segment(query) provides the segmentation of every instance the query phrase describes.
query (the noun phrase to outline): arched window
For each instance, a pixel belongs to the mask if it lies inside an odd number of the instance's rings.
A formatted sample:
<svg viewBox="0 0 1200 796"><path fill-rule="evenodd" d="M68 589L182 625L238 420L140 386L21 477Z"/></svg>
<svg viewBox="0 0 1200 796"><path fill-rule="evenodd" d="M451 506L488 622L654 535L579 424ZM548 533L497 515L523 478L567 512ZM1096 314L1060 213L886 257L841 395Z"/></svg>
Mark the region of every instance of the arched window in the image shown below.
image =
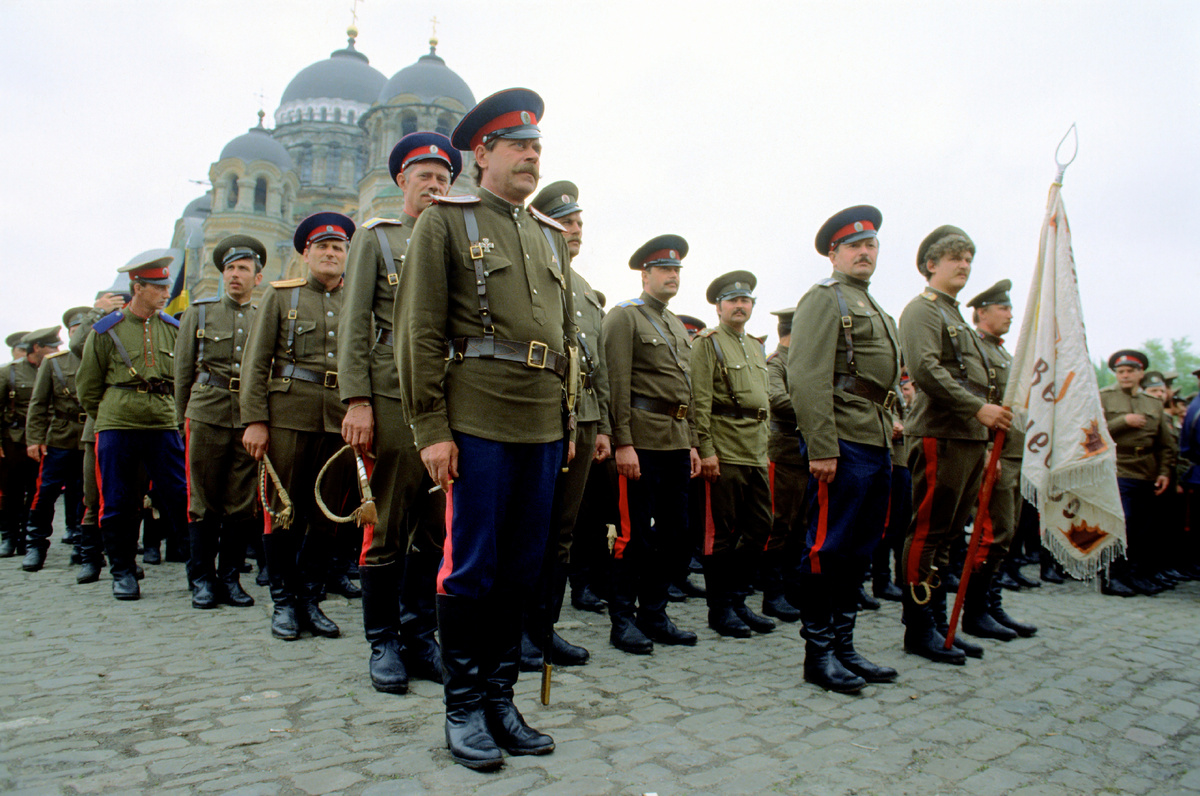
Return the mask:
<svg viewBox="0 0 1200 796"><path fill-rule="evenodd" d="M237 175L230 175L227 192L226 205L228 209L232 209L236 207L239 195L238 180Z"/></svg>
<svg viewBox="0 0 1200 796"><path fill-rule="evenodd" d="M455 125L454 120L447 114L442 114L439 118L436 128L436 132L449 137Z"/></svg>
<svg viewBox="0 0 1200 796"><path fill-rule="evenodd" d="M254 200L254 212L259 213L265 213L267 200L267 179L260 177L256 182Z"/></svg>
<svg viewBox="0 0 1200 796"><path fill-rule="evenodd" d="M347 115L347 121L350 125L355 123L355 110L348 110Z"/></svg>
<svg viewBox="0 0 1200 796"><path fill-rule="evenodd" d="M339 146L335 143L330 145L327 151L326 158L326 166L325 185L338 185L339 181L341 161L341 151Z"/></svg>
<svg viewBox="0 0 1200 796"><path fill-rule="evenodd" d="M304 119L308 120L313 120L313 109L310 107L305 109Z"/></svg>
<svg viewBox="0 0 1200 796"><path fill-rule="evenodd" d="M307 184L311 183L312 179L313 161L312 151L310 145L305 144L302 149L299 156L299 175L302 183Z"/></svg>
<svg viewBox="0 0 1200 796"><path fill-rule="evenodd" d="M320 111L320 121L323 122L327 120L327 108L322 107Z"/></svg>
<svg viewBox="0 0 1200 796"><path fill-rule="evenodd" d="M334 112L333 121L340 123L341 121L341 108L335 108Z"/></svg>
<svg viewBox="0 0 1200 796"><path fill-rule="evenodd" d="M402 126L401 137L418 131L417 119L415 113L409 112L405 112L402 117Z"/></svg>

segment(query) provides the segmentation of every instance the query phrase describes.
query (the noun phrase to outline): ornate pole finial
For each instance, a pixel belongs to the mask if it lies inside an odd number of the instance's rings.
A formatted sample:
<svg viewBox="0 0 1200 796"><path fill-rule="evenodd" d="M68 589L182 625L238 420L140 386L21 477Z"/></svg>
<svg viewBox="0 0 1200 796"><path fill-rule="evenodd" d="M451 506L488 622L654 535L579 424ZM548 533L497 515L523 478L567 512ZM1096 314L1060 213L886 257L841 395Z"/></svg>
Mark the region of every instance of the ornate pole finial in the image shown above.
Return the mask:
<svg viewBox="0 0 1200 796"><path fill-rule="evenodd" d="M437 33L438 18L435 16L430 19L432 30L431 37L429 41L431 54L435 53L438 42Z"/></svg>
<svg viewBox="0 0 1200 796"><path fill-rule="evenodd" d="M257 112L258 118L258 129L264 129L264 125L265 111L261 109Z"/></svg>
<svg viewBox="0 0 1200 796"><path fill-rule="evenodd" d="M1066 168L1073 162L1078 153L1078 136L1076 124L1074 122L1060 141L1056 149L1055 160L1057 167L1057 172L1055 180L1055 184L1061 185ZM1074 146L1070 158L1064 162L1060 160L1060 153L1068 138L1073 136Z"/></svg>

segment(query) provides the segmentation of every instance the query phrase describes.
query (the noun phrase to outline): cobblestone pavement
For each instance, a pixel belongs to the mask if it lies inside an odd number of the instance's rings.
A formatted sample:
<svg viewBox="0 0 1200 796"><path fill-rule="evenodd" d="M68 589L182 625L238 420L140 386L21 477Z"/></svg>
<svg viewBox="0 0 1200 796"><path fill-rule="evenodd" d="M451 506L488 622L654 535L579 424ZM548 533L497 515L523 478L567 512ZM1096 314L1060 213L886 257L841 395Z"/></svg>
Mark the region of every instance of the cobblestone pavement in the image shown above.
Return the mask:
<svg viewBox="0 0 1200 796"><path fill-rule="evenodd" d="M508 758L501 772L482 775L454 765L444 749L440 685L415 681L408 696L380 695L368 685L358 603L331 597L324 609L345 631L342 639L273 640L268 633L269 596L246 577L258 606L200 612L190 607L182 564L148 567L141 602L113 601L108 580L76 586L66 547L55 540L45 571L22 573L18 558L0 561L0 793L466 794L921 794L1200 794L1200 653L1197 648L1200 584L1192 582L1153 598L1112 599L1079 582L1006 595L1009 612L1040 625L1037 636L1008 643L986 642L987 656L962 668L931 664L901 652L898 604L860 615L858 648L874 660L901 669L897 684L870 686L856 697L829 695L801 681L802 643L794 625L751 640L722 640L704 626L704 607L695 599L671 609L678 623L701 634L697 648L657 648L651 657L627 656L608 646L606 617L565 609L560 631L593 652L589 666L556 670L551 706L538 705L536 675L522 675L517 702L531 723L554 734L558 751L546 757Z"/></svg>

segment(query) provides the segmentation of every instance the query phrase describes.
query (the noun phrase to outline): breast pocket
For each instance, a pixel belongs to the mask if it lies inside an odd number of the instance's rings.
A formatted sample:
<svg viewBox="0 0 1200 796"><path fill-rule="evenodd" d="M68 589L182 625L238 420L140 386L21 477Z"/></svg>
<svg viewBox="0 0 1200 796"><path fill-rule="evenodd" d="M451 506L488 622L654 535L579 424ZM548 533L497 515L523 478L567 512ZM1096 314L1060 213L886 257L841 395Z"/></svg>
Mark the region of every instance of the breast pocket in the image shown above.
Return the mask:
<svg viewBox="0 0 1200 796"><path fill-rule="evenodd" d="M875 338L884 334L883 320L879 313L870 308L858 307L850 307L852 322L852 333L856 338L861 337L865 339L870 338Z"/></svg>
<svg viewBox="0 0 1200 796"><path fill-rule="evenodd" d="M494 273L501 277L511 266L511 261L507 258L499 254L492 252L486 252L483 257L484 277L490 276ZM464 264L467 269L474 271L475 263L468 254L464 258Z"/></svg>
<svg viewBox="0 0 1200 796"><path fill-rule="evenodd" d="M297 359L321 353L322 342L316 331L317 322L313 321L296 320L295 331L293 344Z"/></svg>
<svg viewBox="0 0 1200 796"><path fill-rule="evenodd" d="M666 345L666 341L660 336L656 334L643 334L639 335L641 343L648 346L655 347Z"/></svg>

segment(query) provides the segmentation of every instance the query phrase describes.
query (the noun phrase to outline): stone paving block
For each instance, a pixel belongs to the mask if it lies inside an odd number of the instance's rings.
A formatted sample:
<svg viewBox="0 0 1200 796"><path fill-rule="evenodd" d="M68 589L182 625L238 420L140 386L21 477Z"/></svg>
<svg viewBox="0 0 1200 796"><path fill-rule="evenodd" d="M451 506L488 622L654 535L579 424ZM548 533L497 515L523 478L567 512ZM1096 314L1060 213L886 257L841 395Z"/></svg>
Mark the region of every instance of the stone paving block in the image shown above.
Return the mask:
<svg viewBox="0 0 1200 796"><path fill-rule="evenodd" d="M1166 738L1159 734L1139 727L1135 727L1130 729L1125 733L1124 737L1135 743L1145 746L1156 747L1163 746L1166 742Z"/></svg>
<svg viewBox="0 0 1200 796"><path fill-rule="evenodd" d="M295 786L313 796L319 796L343 789L360 782L364 779L361 775L340 767L332 767L292 776L291 779Z"/></svg>

